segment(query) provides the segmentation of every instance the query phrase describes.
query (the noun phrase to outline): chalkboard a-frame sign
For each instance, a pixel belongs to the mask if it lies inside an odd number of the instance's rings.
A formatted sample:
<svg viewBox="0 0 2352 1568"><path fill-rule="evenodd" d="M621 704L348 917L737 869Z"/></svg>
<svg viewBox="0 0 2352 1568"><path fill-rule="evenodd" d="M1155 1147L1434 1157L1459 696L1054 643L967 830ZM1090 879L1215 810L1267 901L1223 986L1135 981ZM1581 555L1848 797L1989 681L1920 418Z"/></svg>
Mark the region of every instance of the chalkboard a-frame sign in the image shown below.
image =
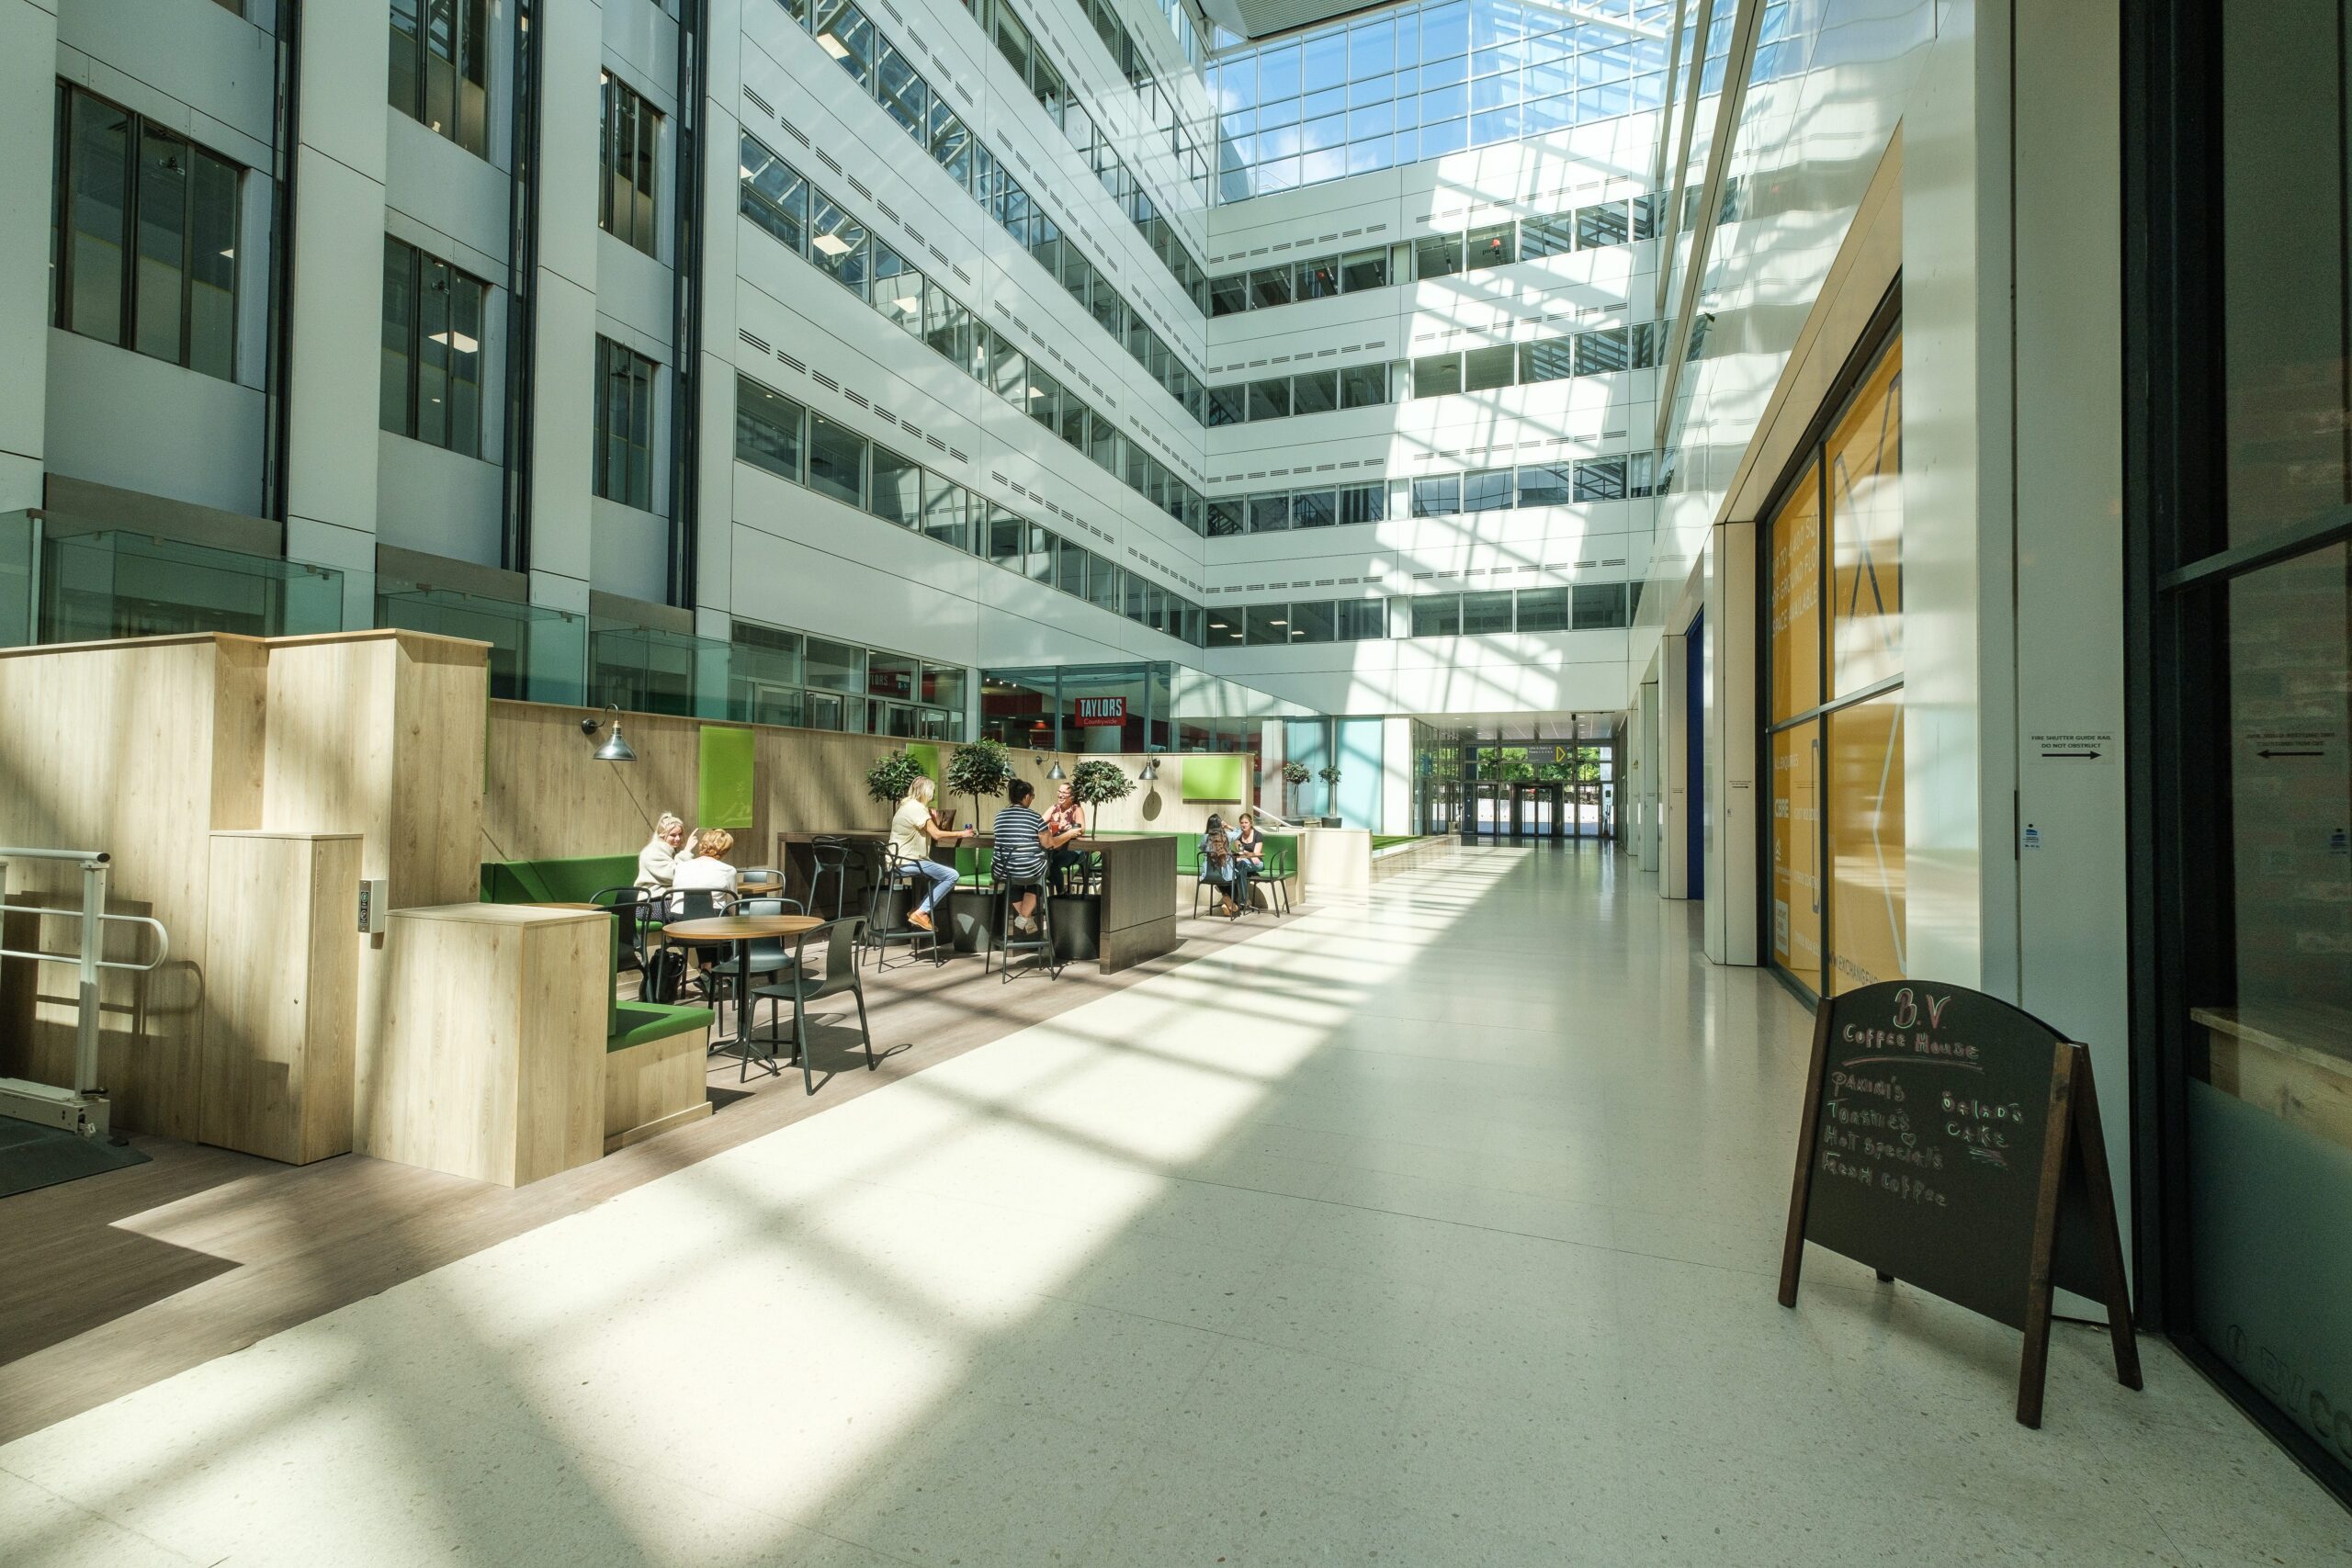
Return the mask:
<svg viewBox="0 0 2352 1568"><path fill-rule="evenodd" d="M2086 1050L2007 1002L1964 988L1916 981L1872 984L1819 1004L1780 1282L1780 1303L1794 1307L1804 1242L1810 1241L2024 1332L2016 1419L2040 1426L2054 1286L2105 1302L2119 1382L2135 1390L2143 1386L2090 1063Z"/></svg>

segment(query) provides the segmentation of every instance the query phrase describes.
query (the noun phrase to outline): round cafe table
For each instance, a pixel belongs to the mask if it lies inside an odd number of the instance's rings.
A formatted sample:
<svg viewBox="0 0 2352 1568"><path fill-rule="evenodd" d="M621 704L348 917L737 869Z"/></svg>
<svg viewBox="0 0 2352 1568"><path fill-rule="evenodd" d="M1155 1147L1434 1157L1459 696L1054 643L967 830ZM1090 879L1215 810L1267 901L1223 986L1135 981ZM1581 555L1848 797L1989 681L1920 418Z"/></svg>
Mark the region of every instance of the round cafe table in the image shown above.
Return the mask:
<svg viewBox="0 0 2352 1568"><path fill-rule="evenodd" d="M738 1016L734 1047L739 1055L749 1062L752 1043L749 1028L751 988L749 942L757 938L797 936L829 923L814 916L790 914L771 916L718 916L665 923L662 929L665 940L694 945L737 944L738 979ZM781 1074L771 1049L763 1064L772 1076Z"/></svg>

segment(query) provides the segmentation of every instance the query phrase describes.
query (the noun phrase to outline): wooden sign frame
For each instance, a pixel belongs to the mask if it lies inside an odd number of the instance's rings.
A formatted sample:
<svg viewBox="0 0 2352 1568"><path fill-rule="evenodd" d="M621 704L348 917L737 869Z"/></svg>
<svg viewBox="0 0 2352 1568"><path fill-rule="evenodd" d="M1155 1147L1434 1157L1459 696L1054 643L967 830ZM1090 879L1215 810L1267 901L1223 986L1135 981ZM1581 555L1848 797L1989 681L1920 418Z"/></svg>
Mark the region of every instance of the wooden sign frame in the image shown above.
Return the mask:
<svg viewBox="0 0 2352 1568"><path fill-rule="evenodd" d="M2086 1046L2062 1040L2055 1045L2050 1080L2049 1113L2040 1164L2030 1259L2016 1420L2031 1428L2041 1425L2047 1371L2062 1199L2072 1187L2088 1212L2118 1382L2135 1391L2143 1387L2092 1068ZM1831 1045L1833 1001L1825 997L1818 1007L1777 1299L1786 1308L1796 1304L1815 1168L1821 1155L1822 1093ZM1883 1283L1894 1277L1878 1269Z"/></svg>

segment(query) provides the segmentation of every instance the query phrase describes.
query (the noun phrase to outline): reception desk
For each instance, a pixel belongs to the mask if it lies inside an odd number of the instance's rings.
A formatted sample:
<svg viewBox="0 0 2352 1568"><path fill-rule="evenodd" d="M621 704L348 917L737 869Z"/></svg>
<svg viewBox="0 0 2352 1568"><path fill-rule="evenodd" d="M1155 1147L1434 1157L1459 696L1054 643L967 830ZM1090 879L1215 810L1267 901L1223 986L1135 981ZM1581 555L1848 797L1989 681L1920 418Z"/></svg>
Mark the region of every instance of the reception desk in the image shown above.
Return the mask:
<svg viewBox="0 0 2352 1568"><path fill-rule="evenodd" d="M1176 839L1167 836L1085 838L1069 846L1101 857L1100 892L1057 898L1057 946L1065 961L1094 960L1102 973L1113 973L1172 950L1179 942ZM786 831L777 834L776 863L785 870L787 896L803 902L809 900L815 863L811 845L820 837L848 840L853 852L841 912L863 914L880 867L887 834L870 828L820 833ZM968 907L953 914L957 948L980 952L995 941L991 912L970 908L978 890L959 888L958 901ZM811 912L831 914L834 884L828 876L823 908ZM989 847L988 835L960 840L956 848Z"/></svg>

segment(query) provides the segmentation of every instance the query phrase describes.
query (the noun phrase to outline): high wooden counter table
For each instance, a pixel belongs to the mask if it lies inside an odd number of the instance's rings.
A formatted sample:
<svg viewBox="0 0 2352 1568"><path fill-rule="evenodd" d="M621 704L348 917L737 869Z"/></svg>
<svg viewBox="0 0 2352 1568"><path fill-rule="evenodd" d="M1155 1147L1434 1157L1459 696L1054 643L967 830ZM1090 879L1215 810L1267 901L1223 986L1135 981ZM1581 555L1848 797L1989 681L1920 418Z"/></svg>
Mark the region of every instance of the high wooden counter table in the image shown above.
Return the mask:
<svg viewBox="0 0 2352 1568"><path fill-rule="evenodd" d="M1057 909L1082 902L1098 906L1091 920L1056 919L1057 944L1066 961L1094 959L1102 973L1115 973L1178 946L1175 838L1169 834L1082 839L1069 846L1101 857L1101 892L1056 898ZM806 897L812 863L808 846L819 838L845 840L864 854L866 874L852 877L843 913L862 913L888 834L874 828L778 832L775 862L784 868L795 897ZM990 845L991 835L981 834L958 840L956 847Z"/></svg>

